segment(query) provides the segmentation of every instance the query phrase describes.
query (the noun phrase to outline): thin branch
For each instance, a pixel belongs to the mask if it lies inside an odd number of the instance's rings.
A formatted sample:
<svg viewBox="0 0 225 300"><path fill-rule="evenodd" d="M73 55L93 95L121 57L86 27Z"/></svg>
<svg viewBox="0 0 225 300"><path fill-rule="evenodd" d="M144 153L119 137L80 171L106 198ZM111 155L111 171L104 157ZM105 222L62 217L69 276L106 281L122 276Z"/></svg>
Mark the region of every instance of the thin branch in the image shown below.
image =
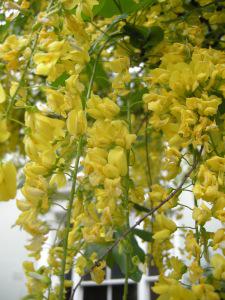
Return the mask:
<svg viewBox="0 0 225 300"><path fill-rule="evenodd" d="M193 209L186 205L185 204L177 203L177 205L184 207L192 211L193 211Z"/></svg>
<svg viewBox="0 0 225 300"><path fill-rule="evenodd" d="M147 170L147 180L148 184L149 192L151 192L152 181L151 168L151 164L149 154L149 149L148 142L149 144L148 129L148 121L146 118L145 123L146 123L145 130L145 150L146 154Z"/></svg>
<svg viewBox="0 0 225 300"><path fill-rule="evenodd" d="M73 203L74 198L76 193L76 188L77 176L82 149L83 143L83 138L82 135L79 139L78 143L77 156L76 154L75 166L74 171L72 176L73 180L72 186L70 194L70 198L66 216L66 224L64 237L63 242L63 255L61 263L61 276L60 283L59 300L63 300L64 296L64 283L65 279L64 275L66 270L66 261L68 250L68 240L70 228L70 221L72 213Z"/></svg>
<svg viewBox="0 0 225 300"><path fill-rule="evenodd" d="M197 166L199 162L195 160L193 165L183 178L183 179L177 188L170 193L161 203L154 208L152 209L142 217L132 226L129 229L125 230L123 234L108 248L105 252L93 265L89 270L85 272L85 274L81 277L79 281L74 288L70 298L68 300L72 300L75 293L78 287L85 277L86 276L92 271L94 267L98 266L99 264L109 252L113 250L119 243L139 225L147 218L157 211L160 208L170 200L177 194L181 191L184 184L194 170ZM199 154L200 156L203 150L203 147L201 147Z"/></svg>

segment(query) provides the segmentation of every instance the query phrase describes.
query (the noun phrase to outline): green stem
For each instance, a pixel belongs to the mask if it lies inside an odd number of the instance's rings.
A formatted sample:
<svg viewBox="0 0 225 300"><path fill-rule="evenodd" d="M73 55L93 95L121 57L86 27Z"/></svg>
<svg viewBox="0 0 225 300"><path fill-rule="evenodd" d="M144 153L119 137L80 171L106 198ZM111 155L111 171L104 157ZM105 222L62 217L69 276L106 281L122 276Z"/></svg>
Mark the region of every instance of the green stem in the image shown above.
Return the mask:
<svg viewBox="0 0 225 300"><path fill-rule="evenodd" d="M82 151L83 137L81 136L78 141L78 145L75 163L74 170L72 176L72 186L70 194L69 204L67 209L66 218L66 224L63 242L63 255L61 263L61 272L60 283L59 300L63 300L64 298L64 285L65 277L64 277L66 269L66 260L68 252L68 239L70 228L70 221L72 212L74 197L76 193L76 188L77 176L79 165L79 163Z"/></svg>
<svg viewBox="0 0 225 300"><path fill-rule="evenodd" d="M124 287L123 296L123 300L127 300L128 292L128 271L127 273L128 267L128 256L126 256L126 269L125 280Z"/></svg>
<svg viewBox="0 0 225 300"><path fill-rule="evenodd" d="M98 61L101 54L105 47L109 41L111 37L107 39L104 43L99 50L99 51L95 60L91 76L89 85L87 93L86 100L88 100L91 94L92 86L93 88L94 79L96 71Z"/></svg>
<svg viewBox="0 0 225 300"><path fill-rule="evenodd" d="M149 192L151 191L152 180L151 171L151 167L149 155L149 151L148 142L149 142L148 135L148 121L146 118L145 138L145 150L146 154L147 170L147 177ZM151 207L152 209L152 206Z"/></svg>
<svg viewBox="0 0 225 300"><path fill-rule="evenodd" d="M193 209L186 205L185 204L177 203L177 205L184 207L192 211L193 211Z"/></svg>

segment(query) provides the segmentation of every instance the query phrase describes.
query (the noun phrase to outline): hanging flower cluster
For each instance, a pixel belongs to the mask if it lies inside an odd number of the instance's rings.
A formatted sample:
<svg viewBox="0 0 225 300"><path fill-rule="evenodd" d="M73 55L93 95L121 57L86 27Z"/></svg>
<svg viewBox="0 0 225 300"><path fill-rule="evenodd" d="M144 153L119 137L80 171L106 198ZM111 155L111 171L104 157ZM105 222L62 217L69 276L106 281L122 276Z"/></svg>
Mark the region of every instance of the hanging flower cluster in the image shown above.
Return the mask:
<svg viewBox="0 0 225 300"><path fill-rule="evenodd" d="M0 201L7 201L15 198L20 214L15 223L32 236L26 246L30 258L23 263L28 293L24 299L66 299L66 293L72 286L71 300L78 286L73 287L73 278L68 279L69 271L75 272L83 278L90 273L93 281L99 284L104 280L106 266L112 268L117 264L125 277L124 299L128 299L127 290L128 278L138 282L143 273L154 266L159 270L159 279L153 288L159 300L218 300L224 298L225 262L225 210L224 176L225 172L225 62L224 45L225 1L201 0L114 0L72 0L42 1L26 0L13 1L7 0L0 4L0 134ZM174 235L183 237L183 246L174 253ZM187 211L190 211L190 223L179 227ZM47 244L49 257L45 263L40 263ZM145 252L137 237L147 244ZM210 227L212 221L217 224L215 231Z"/></svg>

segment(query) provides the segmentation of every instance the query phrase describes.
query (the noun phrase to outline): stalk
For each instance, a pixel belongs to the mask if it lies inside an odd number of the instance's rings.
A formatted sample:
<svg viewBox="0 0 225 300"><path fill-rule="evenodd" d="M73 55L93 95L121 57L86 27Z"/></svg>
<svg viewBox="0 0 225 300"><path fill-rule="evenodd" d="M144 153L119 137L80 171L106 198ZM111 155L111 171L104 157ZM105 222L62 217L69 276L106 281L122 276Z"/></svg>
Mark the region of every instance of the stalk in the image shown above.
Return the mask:
<svg viewBox="0 0 225 300"><path fill-rule="evenodd" d="M64 285L65 279L64 275L66 270L66 260L68 252L68 239L70 228L70 221L72 212L73 204L74 197L76 193L76 189L77 175L79 166L80 156L81 158L83 140L83 136L81 136L78 141L78 145L77 152L74 169L72 176L72 186L70 194L69 203L68 210L67 208L66 220L65 235L63 241L63 257L61 263L61 273L59 299L62 300L64 299Z"/></svg>

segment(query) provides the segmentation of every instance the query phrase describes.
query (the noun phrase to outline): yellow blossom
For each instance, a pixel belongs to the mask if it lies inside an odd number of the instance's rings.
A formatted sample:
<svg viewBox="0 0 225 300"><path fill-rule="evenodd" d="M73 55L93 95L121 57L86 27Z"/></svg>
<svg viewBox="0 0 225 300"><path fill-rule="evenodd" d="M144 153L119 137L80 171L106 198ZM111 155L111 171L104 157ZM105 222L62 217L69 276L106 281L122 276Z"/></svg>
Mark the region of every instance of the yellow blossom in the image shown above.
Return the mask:
<svg viewBox="0 0 225 300"><path fill-rule="evenodd" d="M69 113L67 120L67 128L70 134L76 137L77 137L85 133L87 128L87 122L85 114L82 110L79 111L73 110Z"/></svg>
<svg viewBox="0 0 225 300"><path fill-rule="evenodd" d="M192 215L193 219L197 221L198 223L198 224L202 225L206 223L206 222L210 220L211 216L211 210L203 203L200 207L196 207L193 209L193 213Z"/></svg>
<svg viewBox="0 0 225 300"><path fill-rule="evenodd" d="M213 276L218 280L225 280L225 260L224 256L223 256L219 254L216 254L211 258L210 263L213 268Z"/></svg>
<svg viewBox="0 0 225 300"><path fill-rule="evenodd" d="M0 84L0 103L1 103L5 102L6 98L6 95L1 83Z"/></svg>
<svg viewBox="0 0 225 300"><path fill-rule="evenodd" d="M195 259L191 264L188 269L189 269L190 275L189 277L191 282L194 283L198 282L201 277L203 273L203 269L202 269L199 264Z"/></svg>
<svg viewBox="0 0 225 300"><path fill-rule="evenodd" d="M105 268L106 264L103 260L102 262L100 262L98 266L94 267L92 271L91 272L91 276L92 280L96 282L97 284L101 284L104 279L105 275L105 271L103 269Z"/></svg>
<svg viewBox="0 0 225 300"><path fill-rule="evenodd" d="M108 118L111 119L116 116L119 112L119 107L111 100L105 97L105 98L102 99L98 96L93 94L92 95L87 104L87 113L91 116L96 119Z"/></svg>
<svg viewBox="0 0 225 300"><path fill-rule="evenodd" d="M0 122L0 143L3 143L7 141L10 136L10 132L8 131L7 124L7 120L5 119L1 119Z"/></svg>
<svg viewBox="0 0 225 300"><path fill-rule="evenodd" d="M66 184L66 176L62 173L56 173L58 174L54 174L51 178L50 183L49 181L49 185L53 187L56 186L56 187L61 188L65 186Z"/></svg>
<svg viewBox="0 0 225 300"><path fill-rule="evenodd" d="M192 286L192 290L197 298L199 300L220 300L219 295L215 292L215 288L211 285L209 284L203 284L205 283L197 285Z"/></svg>
<svg viewBox="0 0 225 300"><path fill-rule="evenodd" d="M200 254L200 247L197 242L192 231L189 231L186 236L185 243L185 247L187 251L189 254L189 259L192 255L193 256L197 258L199 258Z"/></svg>
<svg viewBox="0 0 225 300"><path fill-rule="evenodd" d="M120 176L125 176L127 173L127 161L126 154L125 150L121 147L117 146L109 151L108 158L108 163L114 166L118 169Z"/></svg>
<svg viewBox="0 0 225 300"><path fill-rule="evenodd" d="M7 201L11 199L15 198L16 194L16 188L17 190L16 181L16 169L13 163L12 162L9 162L5 163L1 163L0 166L0 201Z"/></svg>

